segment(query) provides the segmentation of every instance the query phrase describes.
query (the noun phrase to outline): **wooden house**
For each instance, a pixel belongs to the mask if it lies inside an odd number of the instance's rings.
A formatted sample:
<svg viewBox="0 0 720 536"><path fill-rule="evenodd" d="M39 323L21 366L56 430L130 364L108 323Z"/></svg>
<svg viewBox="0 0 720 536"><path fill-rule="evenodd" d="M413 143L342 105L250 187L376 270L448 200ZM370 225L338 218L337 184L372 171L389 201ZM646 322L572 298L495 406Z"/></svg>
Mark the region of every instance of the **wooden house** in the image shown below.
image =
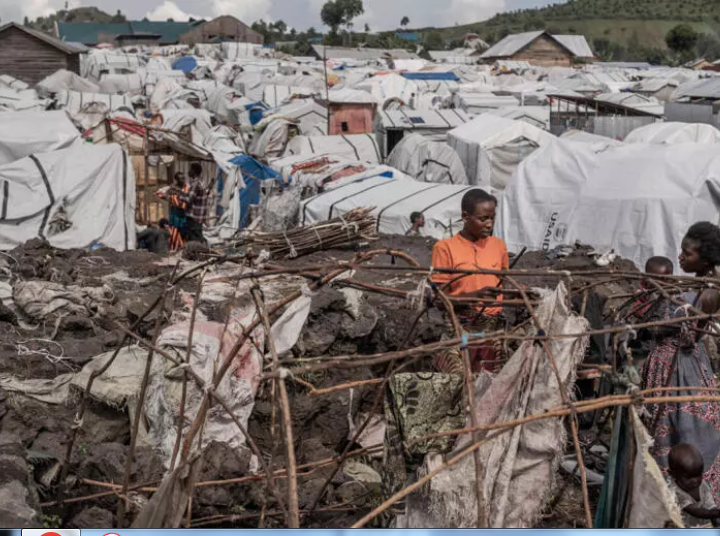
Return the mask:
<svg viewBox="0 0 720 536"><path fill-rule="evenodd" d="M570 66L580 61L593 61L595 57L584 36L576 35L553 35L544 31L537 31L509 35L482 54L480 58L486 62L491 63L500 60L508 60L528 63L532 65L551 67L556 66Z"/></svg>
<svg viewBox="0 0 720 536"><path fill-rule="evenodd" d="M45 33L22 26L16 23L12 22L0 27L0 74L10 75L31 85L35 85L46 77L61 69L67 70L79 74L80 70L80 54L87 49L81 46L61 41Z"/></svg>
<svg viewBox="0 0 720 536"><path fill-rule="evenodd" d="M191 30L180 36L180 43L184 44L193 45L200 43L210 43L228 41L244 43L263 44L264 40L263 35L257 32L235 17L228 15L224 15L196 26Z"/></svg>
<svg viewBox="0 0 720 536"><path fill-rule="evenodd" d="M330 92L329 101L322 103L328 106L330 115L328 135L368 134L373 132L373 126L374 116L377 109L377 102L368 92L356 90L344 89Z"/></svg>

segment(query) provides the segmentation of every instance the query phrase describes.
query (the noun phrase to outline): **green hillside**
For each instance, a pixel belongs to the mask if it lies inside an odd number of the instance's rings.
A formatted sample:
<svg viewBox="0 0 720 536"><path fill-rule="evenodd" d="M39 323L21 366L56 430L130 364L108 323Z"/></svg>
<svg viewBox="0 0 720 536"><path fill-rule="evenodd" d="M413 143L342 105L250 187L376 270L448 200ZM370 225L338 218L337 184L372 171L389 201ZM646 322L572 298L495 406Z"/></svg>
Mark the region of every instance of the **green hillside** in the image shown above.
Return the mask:
<svg viewBox="0 0 720 536"><path fill-rule="evenodd" d="M669 30L681 23L689 24L702 35L698 42L698 55L720 58L720 0L572 0L541 8L502 13L486 21L447 28L440 30L444 38L460 39L467 32L477 33L486 41L493 43L510 33L538 30L547 30L553 33L583 34L604 59L621 60L648 60L668 52L664 39Z"/></svg>

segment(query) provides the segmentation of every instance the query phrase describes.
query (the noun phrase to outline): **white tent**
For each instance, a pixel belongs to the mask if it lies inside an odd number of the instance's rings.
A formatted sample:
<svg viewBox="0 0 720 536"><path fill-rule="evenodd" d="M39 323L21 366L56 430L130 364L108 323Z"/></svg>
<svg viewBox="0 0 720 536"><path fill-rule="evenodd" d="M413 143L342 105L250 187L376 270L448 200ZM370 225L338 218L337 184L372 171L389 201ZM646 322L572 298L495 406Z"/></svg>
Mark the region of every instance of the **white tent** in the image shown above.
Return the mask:
<svg viewBox="0 0 720 536"><path fill-rule="evenodd" d="M256 54L256 50L262 48L262 45L252 43L230 42L224 42L220 44L223 57L228 60L235 60L243 58L253 58Z"/></svg>
<svg viewBox="0 0 720 536"><path fill-rule="evenodd" d="M96 244L122 251L135 248L135 180L132 166L126 154L119 145L113 144L95 146L83 144L58 151L37 154L0 166L0 194L2 198L0 220L0 249L11 249L33 238L44 237L56 248L88 248ZM70 225L57 225L62 218Z"/></svg>
<svg viewBox="0 0 720 536"><path fill-rule="evenodd" d="M48 99L39 99L37 95L33 95L34 90L25 90L17 91L6 87L0 86L0 112L38 111L44 111L51 105L52 101Z"/></svg>
<svg viewBox="0 0 720 536"><path fill-rule="evenodd" d="M308 199L302 204L299 215L301 224L305 225L325 221L361 207L375 207L373 213L377 218L377 231L386 234L404 234L411 228L410 215L414 212L421 212L425 217L426 224L422 231L423 235L439 239L450 237L462 227L460 204L462 197L471 187L457 185L426 183L415 181L395 171L346 183Z"/></svg>
<svg viewBox="0 0 720 536"><path fill-rule="evenodd" d="M39 93L46 96L52 93L56 93L62 90L72 90L80 92L93 93L100 93L98 85L79 76L75 73L67 70L61 69L43 79L36 86Z"/></svg>
<svg viewBox="0 0 720 536"><path fill-rule="evenodd" d="M582 143L595 144L597 149L623 145L622 141L617 140L603 136L574 129L570 129L562 134L560 138L574 142Z"/></svg>
<svg viewBox="0 0 720 536"><path fill-rule="evenodd" d="M720 130L709 124L689 123L672 122L666 123L659 122L638 128L627 135L624 141L630 143L669 144L687 143L716 144L720 143Z"/></svg>
<svg viewBox="0 0 720 536"><path fill-rule="evenodd" d="M453 148L446 143L434 141L418 134L413 134L406 137L399 143L388 157L385 163L422 182L427 182L462 185L468 184L466 173L462 162Z"/></svg>
<svg viewBox="0 0 720 536"><path fill-rule="evenodd" d="M261 128L272 121L278 119L284 119L297 122L301 134L308 136L327 135L328 110L311 99L307 100L296 100L273 110L266 112L265 116L258 126Z"/></svg>
<svg viewBox="0 0 720 536"><path fill-rule="evenodd" d="M470 184L502 190L519 164L539 147L557 139L552 135L525 122L513 120L488 114L484 114L461 126L448 132L448 142L457 152L465 167Z"/></svg>
<svg viewBox="0 0 720 536"><path fill-rule="evenodd" d="M535 127L549 131L550 127L550 106L512 106L488 110L486 113L519 121L523 121Z"/></svg>
<svg viewBox="0 0 720 536"><path fill-rule="evenodd" d="M505 240L510 250L525 248L547 250L577 241L590 245L600 252L612 250L642 267L650 256L660 255L676 260L682 238L689 227L699 221L717 222L720 209L720 156L714 146L695 144L683 144L674 146L627 144L598 151L593 145L559 140L545 146L521 164L504 193L497 225L498 234Z"/></svg>
<svg viewBox="0 0 720 536"><path fill-rule="evenodd" d="M357 134L357 135L317 137L303 136L297 136L288 143L284 156L299 155L330 155L348 158L364 162L376 164L381 163L382 159L376 135L366 134Z"/></svg>
<svg viewBox="0 0 720 536"><path fill-rule="evenodd" d="M263 96L263 102L271 108L274 108L280 106L294 96L298 98L309 98L320 93L319 91L310 87L276 85L272 84L264 87Z"/></svg>
<svg viewBox="0 0 720 536"><path fill-rule="evenodd" d="M140 73L133 73L131 74L105 74L101 77L98 88L98 93L111 94L128 94L126 93L138 94L142 93L144 86L144 82Z"/></svg>
<svg viewBox="0 0 720 536"><path fill-rule="evenodd" d="M88 93L62 90L58 92L56 98L58 106L63 108L74 114L82 111L84 107L90 104L103 104L110 112L122 108L126 108L132 111L133 107L132 101L128 96L122 95L95 93Z"/></svg>
<svg viewBox="0 0 720 536"><path fill-rule="evenodd" d="M372 95L382 108L387 101L391 99L398 99L406 104L410 103L412 95L416 95L420 93L418 85L414 82L396 74L387 74L389 75L376 76L364 80L356 85L355 89L366 91Z"/></svg>
<svg viewBox="0 0 720 536"><path fill-rule="evenodd" d="M0 166L34 154L45 153L83 144L79 133L64 111L43 111L41 112L17 112L4 114L0 123Z"/></svg>
<svg viewBox="0 0 720 536"><path fill-rule="evenodd" d="M520 103L518 99L510 95L504 96L499 96L492 93L458 93L453 96L453 103L455 107L463 110L468 113L479 114L486 112L487 110L507 107L518 106Z"/></svg>

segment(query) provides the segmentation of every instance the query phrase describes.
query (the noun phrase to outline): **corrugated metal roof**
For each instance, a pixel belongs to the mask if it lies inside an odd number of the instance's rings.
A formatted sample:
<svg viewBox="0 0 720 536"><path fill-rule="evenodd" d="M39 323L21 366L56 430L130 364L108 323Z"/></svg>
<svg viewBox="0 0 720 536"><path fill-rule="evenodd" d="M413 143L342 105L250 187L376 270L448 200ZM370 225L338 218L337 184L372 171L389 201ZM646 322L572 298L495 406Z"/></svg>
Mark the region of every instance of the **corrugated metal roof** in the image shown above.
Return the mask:
<svg viewBox="0 0 720 536"><path fill-rule="evenodd" d="M694 98L701 98L717 100L720 99L720 77L716 77L703 81L702 81L688 88L682 88L682 96Z"/></svg>
<svg viewBox="0 0 720 536"><path fill-rule="evenodd" d="M49 44L59 50L68 54L75 54L87 51L79 48L70 43L62 41L46 33L25 27L13 22L0 26L0 33L12 27L20 30L28 34Z"/></svg>
<svg viewBox="0 0 720 536"><path fill-rule="evenodd" d="M508 35L499 42L483 53L480 57L485 58L507 57L513 55L528 45L546 32L540 31L536 31L534 32L530 32Z"/></svg>
<svg viewBox="0 0 720 536"><path fill-rule="evenodd" d="M319 58L325 57L331 60L345 59L362 60L374 60L383 59L389 55L393 58L398 59L420 59L417 54L408 52L403 49L384 49L362 48L334 47L324 47L324 45L311 45L315 53Z"/></svg>
<svg viewBox="0 0 720 536"><path fill-rule="evenodd" d="M512 56L527 46L535 40L544 34L552 38L569 51L576 57L587 58L593 58L594 55L585 37L581 35L551 35L543 31L537 31L509 35L479 56L486 59L491 58L500 58Z"/></svg>
<svg viewBox="0 0 720 536"><path fill-rule="evenodd" d="M168 22L146 21L130 21L123 23L91 23L87 22L73 23L57 22L58 34L63 41L83 43L87 45L98 45L98 38L100 33L115 35L156 34L161 35L160 44L170 44L179 42L179 37L203 22Z"/></svg>
<svg viewBox="0 0 720 536"><path fill-rule="evenodd" d="M466 123L471 120L469 115L462 110L445 109L443 110L410 110L401 109L383 111L379 113L379 119L385 129L391 129L413 130L432 129L443 129L448 130Z"/></svg>
<svg viewBox="0 0 720 536"><path fill-rule="evenodd" d="M593 58L594 55L584 35L553 35L552 37L569 50L577 57L582 58Z"/></svg>

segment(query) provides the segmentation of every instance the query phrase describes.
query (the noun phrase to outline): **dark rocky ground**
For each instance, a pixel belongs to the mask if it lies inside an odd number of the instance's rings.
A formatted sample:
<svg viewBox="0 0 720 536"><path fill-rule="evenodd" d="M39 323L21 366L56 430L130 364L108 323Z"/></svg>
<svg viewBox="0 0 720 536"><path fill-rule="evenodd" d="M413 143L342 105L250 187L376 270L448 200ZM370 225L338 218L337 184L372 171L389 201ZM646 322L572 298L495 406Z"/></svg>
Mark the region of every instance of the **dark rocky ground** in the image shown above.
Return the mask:
<svg viewBox="0 0 720 536"><path fill-rule="evenodd" d="M130 441L130 423L126 411L91 402L75 445L68 481L58 483L57 472L74 425L77 400L67 405L50 405L0 390L0 527L56 526L86 528L115 528L118 499L115 495L42 508L39 504L104 492L108 489L86 484L88 480L106 483L121 482ZM59 374L78 370L96 355L117 348L123 337L116 324L131 326L164 289L164 277L171 273L172 265L159 266L159 258L145 252L55 250L36 240L10 252L5 264L12 274L11 283L21 280L44 280L88 287L110 285L115 298L101 317L67 317L33 327L0 307L0 375L7 374L23 379L50 379ZM417 315L405 300L372 293L362 303L358 319L348 314L345 297L338 288L327 287L314 296L310 316L292 353L297 357L384 352L399 349ZM349 431L348 412L369 411L376 386L355 388L351 405L348 390L324 396L309 396L307 387L291 382L289 392L299 465L337 456L347 444ZM278 509L261 482L199 487L193 502L193 519L232 515L238 516L217 526L258 527L260 512L265 511L264 526L283 526L283 519L272 514ZM319 513L303 522L308 527L346 527L363 515L378 497L361 497L346 485L350 479L340 472L319 507L346 502L350 505L341 512ZM271 433L272 407L269 387L261 385L248 429L267 459L279 468L284 466L279 427L274 437ZM199 478L201 482L237 478L247 474L249 461L221 444L213 444L205 451ZM386 366L348 370L328 370L300 377L318 389L348 382L383 377ZM429 266L432 242L422 238L386 237L371 245L369 249L396 249L411 254L422 266ZM400 270L357 273L357 280L413 291L420 278ZM156 483L162 478L162 465L151 451L136 450L132 483ZM438 340L444 327L441 312L434 310L420 318L409 347ZM299 478L300 508L308 508L332 471L324 467ZM317 253L278 264L300 266L350 259L358 252L350 249ZM542 256L525 255L518 267L548 266ZM163 322L167 323L171 311L182 306L179 291L171 294ZM207 318L223 318L224 304L203 305ZM134 491L132 516L151 494ZM136 331L148 338L156 317L151 315ZM56 363L45 354L56 355L60 346L66 359ZM181 290L192 291L196 283L192 279L181 284ZM584 259L559 261L566 267L589 261ZM428 360L415 363L414 370L429 370ZM381 254L372 263L387 264L391 257ZM379 470L377 458L362 460ZM19 356L19 345L32 351ZM281 490L285 481L277 480ZM107 277L120 273L122 278Z"/></svg>

